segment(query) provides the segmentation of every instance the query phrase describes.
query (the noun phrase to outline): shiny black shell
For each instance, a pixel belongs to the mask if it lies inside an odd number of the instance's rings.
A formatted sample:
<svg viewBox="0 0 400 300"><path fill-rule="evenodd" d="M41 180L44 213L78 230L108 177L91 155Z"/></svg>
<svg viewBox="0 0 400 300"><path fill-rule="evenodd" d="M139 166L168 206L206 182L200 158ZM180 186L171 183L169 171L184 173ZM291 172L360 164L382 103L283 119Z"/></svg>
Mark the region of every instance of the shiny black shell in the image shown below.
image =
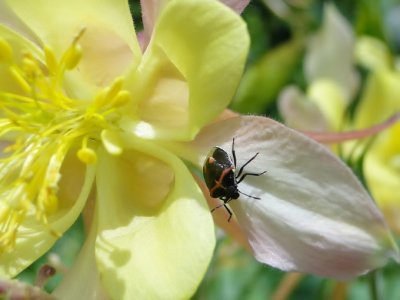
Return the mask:
<svg viewBox="0 0 400 300"><path fill-rule="evenodd" d="M227 153L222 149L218 147L213 147L209 152L204 162L203 167L203 175L207 186L210 192L210 196L214 198L219 198L225 202L225 203L232 199L236 199L239 198L239 195L235 173L235 166Z"/></svg>

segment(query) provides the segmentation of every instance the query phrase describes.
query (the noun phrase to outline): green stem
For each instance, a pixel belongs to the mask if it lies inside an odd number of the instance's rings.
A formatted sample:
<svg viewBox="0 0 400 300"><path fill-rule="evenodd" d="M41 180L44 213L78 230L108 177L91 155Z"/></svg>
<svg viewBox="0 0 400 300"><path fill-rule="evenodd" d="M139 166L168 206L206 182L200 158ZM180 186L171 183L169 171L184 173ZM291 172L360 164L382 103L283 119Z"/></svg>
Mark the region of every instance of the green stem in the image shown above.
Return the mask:
<svg viewBox="0 0 400 300"><path fill-rule="evenodd" d="M374 270L376 271L372 271L369 275L369 285L371 297L372 300L383 300L384 298L384 296L383 287L379 270Z"/></svg>

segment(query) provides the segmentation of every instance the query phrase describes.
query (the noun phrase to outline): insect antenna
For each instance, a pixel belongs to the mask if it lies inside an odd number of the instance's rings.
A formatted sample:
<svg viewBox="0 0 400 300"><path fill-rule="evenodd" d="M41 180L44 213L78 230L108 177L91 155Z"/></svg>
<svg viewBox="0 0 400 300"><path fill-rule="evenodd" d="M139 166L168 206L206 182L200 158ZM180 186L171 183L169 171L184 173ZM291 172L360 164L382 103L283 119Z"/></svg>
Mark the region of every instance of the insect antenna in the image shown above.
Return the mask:
<svg viewBox="0 0 400 300"><path fill-rule="evenodd" d="M235 137L234 139L233 137L232 142L232 148L231 146L232 151L231 149L234 165L236 169L236 154L234 148Z"/></svg>
<svg viewBox="0 0 400 300"><path fill-rule="evenodd" d="M239 190L238 191L239 193L249 197L257 200L261 200L261 198L253 196L250 195L243 192Z"/></svg>

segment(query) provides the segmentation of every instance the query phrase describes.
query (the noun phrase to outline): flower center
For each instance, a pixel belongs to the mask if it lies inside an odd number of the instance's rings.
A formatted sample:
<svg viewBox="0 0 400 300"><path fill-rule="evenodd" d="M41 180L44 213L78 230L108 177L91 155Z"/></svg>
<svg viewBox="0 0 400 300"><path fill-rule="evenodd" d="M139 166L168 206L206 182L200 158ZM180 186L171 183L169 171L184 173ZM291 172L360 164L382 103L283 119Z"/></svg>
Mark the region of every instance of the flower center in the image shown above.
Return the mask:
<svg viewBox="0 0 400 300"><path fill-rule="evenodd" d="M75 38L59 60L49 46L43 46L43 59L39 59L29 52L25 52L21 59L14 54L12 46L5 40L0 37L0 63L6 66L17 91L0 91L0 139L6 143L0 156L0 253L11 251L15 246L18 228L22 225L27 216L35 216L36 220L45 226L54 234L59 235L51 230L48 217L57 212L58 203L57 194L59 181L61 177L60 169L68 151L78 147L77 155L84 164L96 163L95 147L102 129L114 128L119 116L118 109L130 101L130 93L123 89L123 78L117 78L110 86L103 89L92 99L77 99L69 95L68 91L63 85L67 73L76 70L82 56L82 50L78 42L84 33L83 29Z"/></svg>

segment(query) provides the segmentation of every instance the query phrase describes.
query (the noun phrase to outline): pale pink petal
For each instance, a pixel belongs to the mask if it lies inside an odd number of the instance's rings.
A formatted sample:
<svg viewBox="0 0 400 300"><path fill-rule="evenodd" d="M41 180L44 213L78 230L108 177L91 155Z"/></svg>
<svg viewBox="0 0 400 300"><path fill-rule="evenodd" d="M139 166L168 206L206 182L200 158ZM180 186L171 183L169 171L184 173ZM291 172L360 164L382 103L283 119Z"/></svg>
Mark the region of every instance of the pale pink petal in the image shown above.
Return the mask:
<svg viewBox="0 0 400 300"><path fill-rule="evenodd" d="M286 271L297 271L341 279L349 278L365 273L386 263L389 257L399 258L398 252L382 215L366 191L348 168L324 146L315 142L307 137L270 119L259 117L243 116L214 123L206 128L182 155L200 166L211 146L220 146L230 154L233 136L235 137L236 153L239 167L255 154L260 154L245 168L245 172L257 173L267 171L263 176L249 176L238 186L242 192L262 199L256 200L243 195L237 200L232 200L230 204L242 228L245 232L257 260Z"/></svg>
<svg viewBox="0 0 400 300"><path fill-rule="evenodd" d="M223 3L234 10L238 13L241 14L243 11L247 6L249 4L250 0L219 0Z"/></svg>
<svg viewBox="0 0 400 300"><path fill-rule="evenodd" d="M149 41L147 38L144 30L137 32L137 39L140 47L143 53L146 49Z"/></svg>
<svg viewBox="0 0 400 300"><path fill-rule="evenodd" d="M146 49L151 37L156 20L162 8L168 0L141 0L142 18L143 25L144 29L139 40L140 45L142 49Z"/></svg>

